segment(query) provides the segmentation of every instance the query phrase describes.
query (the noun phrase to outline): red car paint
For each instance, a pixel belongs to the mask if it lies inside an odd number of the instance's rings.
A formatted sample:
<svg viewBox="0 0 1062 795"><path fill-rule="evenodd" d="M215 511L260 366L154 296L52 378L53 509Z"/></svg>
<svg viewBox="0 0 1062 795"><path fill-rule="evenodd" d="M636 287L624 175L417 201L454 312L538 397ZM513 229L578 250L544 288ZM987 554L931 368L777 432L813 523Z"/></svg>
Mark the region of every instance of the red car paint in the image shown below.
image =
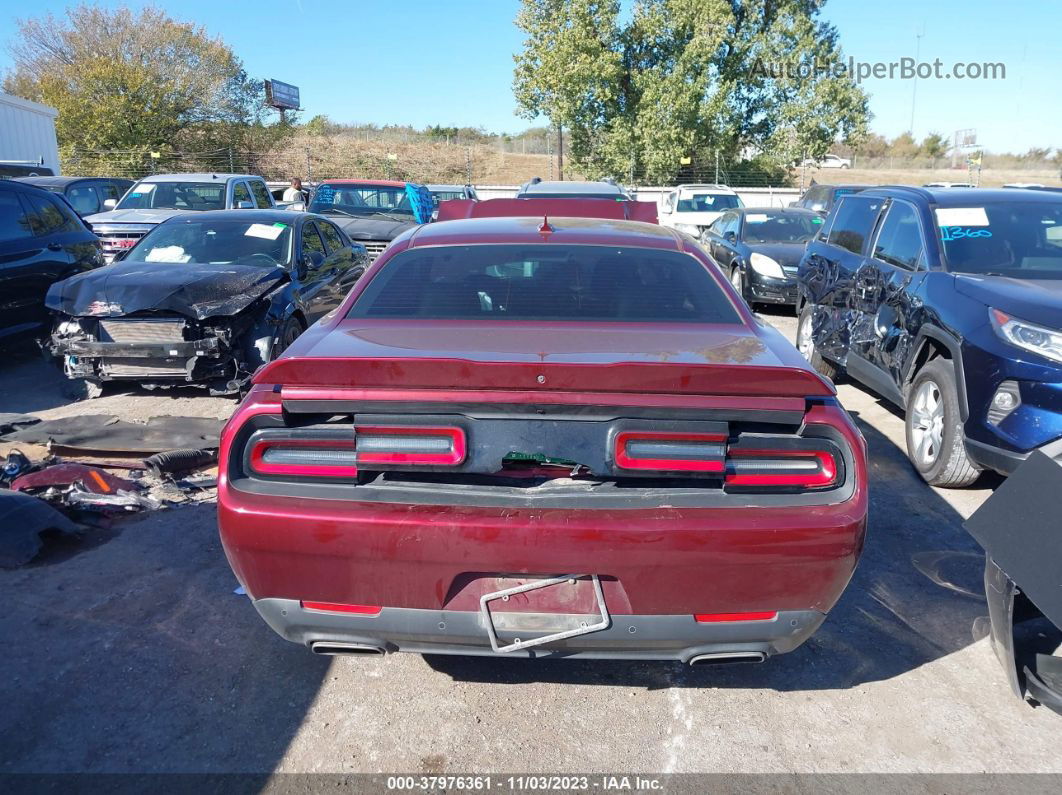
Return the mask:
<svg viewBox="0 0 1062 795"><path fill-rule="evenodd" d="M474 616L484 593L571 571L597 574L612 617L688 617L691 632L705 632L703 648L692 642L673 648L640 641L635 656L690 660L697 650L729 650L714 628L731 621L744 622L741 650L785 651L805 639L776 643L785 611L824 614L835 604L854 571L863 544L868 504L864 441L826 382L814 373L786 340L754 319L709 257L689 239L658 226L611 220L553 219L549 245L630 245L683 252L700 261L734 305L740 324L675 324L363 319L346 317L352 305L389 261L410 248L478 243L541 243L540 218L492 218L435 224L408 232L375 262L338 311L302 335L281 358L255 375L255 386L223 432L219 470L219 520L224 549L235 574L275 629L263 606L277 600L284 605L285 636L309 644L337 640L328 633L347 632L372 648L490 653L463 642L447 644L443 630L432 637L376 636L388 614L405 609L439 617ZM806 441L829 435L843 455L844 490L827 491L804 504L796 498L719 493L717 502L701 505L670 499L668 489L635 488L641 503L556 507L551 504L438 504L359 498L363 484L293 493L267 479L252 484L244 458L254 422L296 433L306 408L339 416L361 412L402 414L421 404L490 407L516 416L528 406L602 407L648 413L650 430L653 413L714 412L732 416L731 431L760 416L791 415L786 433ZM505 613L594 613L594 596L589 580L578 580L569 589L551 588L520 595L504 607ZM591 634L553 645L565 653L607 656L623 653L622 647L596 648ZM731 436L726 461L755 459L764 450L744 450L741 438ZM771 626L772 642L757 645L759 625ZM830 484L835 474L822 467L822 482Z"/></svg>

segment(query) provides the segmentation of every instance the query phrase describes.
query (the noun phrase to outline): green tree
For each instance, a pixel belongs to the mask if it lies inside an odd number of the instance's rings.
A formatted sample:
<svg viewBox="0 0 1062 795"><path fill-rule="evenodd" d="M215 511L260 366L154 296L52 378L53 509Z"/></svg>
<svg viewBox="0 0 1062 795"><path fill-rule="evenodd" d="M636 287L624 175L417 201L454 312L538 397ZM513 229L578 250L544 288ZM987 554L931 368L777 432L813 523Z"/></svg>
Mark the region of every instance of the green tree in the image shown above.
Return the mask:
<svg viewBox="0 0 1062 795"><path fill-rule="evenodd" d="M893 157L909 159L917 157L920 151L920 146L914 139L910 132L903 132L892 140L889 145L889 155Z"/></svg>
<svg viewBox="0 0 1062 795"><path fill-rule="evenodd" d="M679 170L682 158L714 150L730 161L747 147L770 153L779 161L823 155L837 138L856 140L864 133L868 115L866 95L843 70L836 30L818 18L824 0L637 0L627 19L621 20L620 0L523 0L515 23L527 34L523 51L515 56L514 91L520 112L529 120L543 116L567 129L569 155L587 176L622 175L634 170L650 179L669 179Z"/></svg>
<svg viewBox="0 0 1062 795"><path fill-rule="evenodd" d="M334 133L336 126L327 115L318 114L311 118L304 126L304 130L307 134L317 137L326 136Z"/></svg>
<svg viewBox="0 0 1062 795"><path fill-rule="evenodd" d="M221 39L209 37L201 26L173 20L158 8L147 7L136 13L126 8L111 10L82 5L69 9L64 20L52 16L18 21L18 34L9 48L15 66L4 82L4 91L55 107L59 112L56 128L60 148L138 150L172 148L190 140L202 143L230 137L233 129L243 130L262 119L261 83L250 79L233 51Z"/></svg>
<svg viewBox="0 0 1062 795"><path fill-rule="evenodd" d="M944 136L935 132L930 132L923 140L920 146L920 154L924 157L934 159L938 159L945 156L949 148L949 140Z"/></svg>

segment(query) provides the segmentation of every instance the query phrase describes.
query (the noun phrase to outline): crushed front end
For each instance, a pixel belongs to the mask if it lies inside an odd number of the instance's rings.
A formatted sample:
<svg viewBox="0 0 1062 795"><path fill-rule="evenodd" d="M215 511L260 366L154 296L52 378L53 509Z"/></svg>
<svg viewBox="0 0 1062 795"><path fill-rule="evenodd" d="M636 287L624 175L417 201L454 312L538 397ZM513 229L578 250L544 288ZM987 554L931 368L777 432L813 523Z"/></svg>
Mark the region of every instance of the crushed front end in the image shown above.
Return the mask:
<svg viewBox="0 0 1062 795"><path fill-rule="evenodd" d="M243 339L255 324L255 312L244 312L237 315L197 320L174 314L146 313L116 317L81 317L59 316L52 335L46 346L47 351L61 359L65 374L72 379L85 379L93 383L116 381L136 382L149 387L178 384L203 384L216 394L236 393L250 376L253 366L248 363Z"/></svg>

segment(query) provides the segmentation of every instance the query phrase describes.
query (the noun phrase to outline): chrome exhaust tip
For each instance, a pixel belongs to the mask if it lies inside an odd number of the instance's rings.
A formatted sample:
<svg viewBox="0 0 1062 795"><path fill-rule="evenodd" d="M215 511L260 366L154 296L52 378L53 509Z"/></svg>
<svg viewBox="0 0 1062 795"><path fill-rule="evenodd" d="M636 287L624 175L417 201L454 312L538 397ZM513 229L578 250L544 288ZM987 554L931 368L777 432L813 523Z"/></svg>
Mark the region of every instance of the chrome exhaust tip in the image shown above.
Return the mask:
<svg viewBox="0 0 1062 795"><path fill-rule="evenodd" d="M320 655L344 655L367 656L383 656L387 651L382 647L369 644L352 643L335 641L315 641L310 646L311 651Z"/></svg>
<svg viewBox="0 0 1062 795"><path fill-rule="evenodd" d="M689 660L689 666L716 665L721 665L743 663L763 663L768 655L761 651L737 651L735 652L719 652L696 655Z"/></svg>

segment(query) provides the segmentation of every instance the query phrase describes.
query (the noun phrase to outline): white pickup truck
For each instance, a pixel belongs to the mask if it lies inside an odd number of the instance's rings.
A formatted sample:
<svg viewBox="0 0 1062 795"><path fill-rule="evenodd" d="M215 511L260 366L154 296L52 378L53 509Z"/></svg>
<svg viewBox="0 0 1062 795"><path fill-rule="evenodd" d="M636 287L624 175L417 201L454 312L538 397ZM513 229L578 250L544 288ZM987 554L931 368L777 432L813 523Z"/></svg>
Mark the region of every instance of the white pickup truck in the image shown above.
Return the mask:
<svg viewBox="0 0 1062 795"><path fill-rule="evenodd" d="M660 225L680 230L697 237L703 229L709 226L725 211L743 207L743 203L737 193L725 185L711 184L684 184L678 186L662 198L658 215Z"/></svg>
<svg viewBox="0 0 1062 795"><path fill-rule="evenodd" d="M108 200L104 203L110 210L84 217L101 240L105 260L110 263L116 255L131 248L156 225L179 213L204 210L274 208L275 203L263 178L244 174L216 174L205 173L154 175L141 179L118 201Z"/></svg>

